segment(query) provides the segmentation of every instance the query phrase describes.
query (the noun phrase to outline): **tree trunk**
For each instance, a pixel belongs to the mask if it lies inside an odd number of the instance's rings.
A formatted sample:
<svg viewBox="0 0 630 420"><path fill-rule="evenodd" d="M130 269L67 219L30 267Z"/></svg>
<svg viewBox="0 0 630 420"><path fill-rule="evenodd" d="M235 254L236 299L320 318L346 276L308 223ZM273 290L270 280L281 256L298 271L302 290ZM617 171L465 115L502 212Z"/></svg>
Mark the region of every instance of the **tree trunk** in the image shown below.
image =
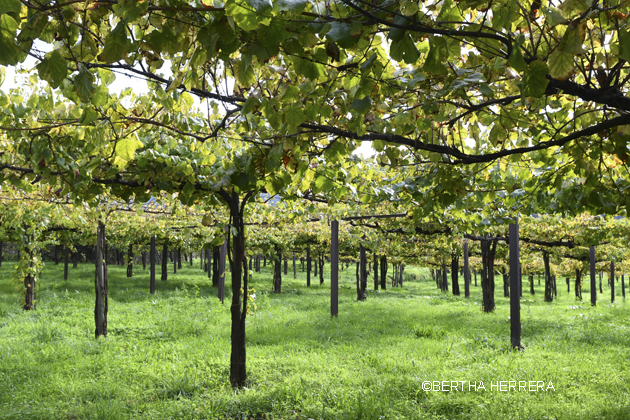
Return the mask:
<svg viewBox="0 0 630 420"><path fill-rule="evenodd" d="M293 275L295 280L297 278L296 273L297 273L296 268L296 259L295 252L292 252L293 268Z"/></svg>
<svg viewBox="0 0 630 420"><path fill-rule="evenodd" d="M0 241L0 267L2 266L3 254L3 243L4 242Z"/></svg>
<svg viewBox="0 0 630 420"><path fill-rule="evenodd" d="M30 273L25 276L24 280L25 292L25 303L23 307L24 310L36 310L36 295L34 291L35 284L34 283L34 276ZM23 251L26 255L29 260L29 267L33 267L32 266L33 253L28 246L25 246Z"/></svg>
<svg viewBox="0 0 630 420"><path fill-rule="evenodd" d="M477 278L477 271L478 270L474 269L473 270L474 277L475 287L478 287Z"/></svg>
<svg viewBox="0 0 630 420"><path fill-rule="evenodd" d="M229 206L232 227L236 229L236 234L232 235L232 264L231 268L232 300L230 309L232 322L231 335L230 382L233 387L243 387L246 383L247 378L246 361L246 342L245 325L247 312L248 280L247 275L243 276L243 269L246 262L244 254L245 250L245 230L243 214L244 205L251 195L246 195L241 206L238 193L233 192L229 193L221 190L220 194Z"/></svg>
<svg viewBox="0 0 630 420"><path fill-rule="evenodd" d="M404 286L403 285L403 276L405 264L401 263L399 269L400 267L399 282L400 287Z"/></svg>
<svg viewBox="0 0 630 420"><path fill-rule="evenodd" d="M387 286L387 278L388 264L386 255L382 255L380 259L380 276L381 288L382 290L386 290Z"/></svg>
<svg viewBox="0 0 630 420"><path fill-rule="evenodd" d="M181 248L179 248L176 250L177 260L177 267L178 269L182 269L182 255Z"/></svg>
<svg viewBox="0 0 630 420"><path fill-rule="evenodd" d="M316 277L318 276L318 264L319 254L316 254L315 260L314 271L313 275Z"/></svg>
<svg viewBox="0 0 630 420"><path fill-rule="evenodd" d="M74 252L72 257L73 259L73 268L77 268L78 266L79 254L78 250L77 252Z"/></svg>
<svg viewBox="0 0 630 420"><path fill-rule="evenodd" d="M127 270L126 274L128 278L133 276L133 245L129 243L127 258Z"/></svg>
<svg viewBox="0 0 630 420"><path fill-rule="evenodd" d="M451 261L451 271L452 289L453 295L460 296L460 291L458 278L459 272L459 256L454 254L453 253Z"/></svg>
<svg viewBox="0 0 630 420"><path fill-rule="evenodd" d="M146 270L146 260L147 252L145 251L143 251L141 255L142 264L143 266L143 270Z"/></svg>
<svg viewBox="0 0 630 420"><path fill-rule="evenodd" d="M97 259L95 281L95 308L94 312L95 318L95 337L97 338L101 336L105 337L107 333L108 291L107 267L103 253L106 241L105 236L105 225L99 221L97 231Z"/></svg>
<svg viewBox="0 0 630 420"><path fill-rule="evenodd" d="M544 302L553 302L553 280L550 271L549 257L549 253L543 250L543 258L545 274L545 287Z"/></svg>
<svg viewBox="0 0 630 420"><path fill-rule="evenodd" d="M496 249L498 241L497 239L481 239L481 245L482 261L483 269L481 275L482 299L483 311L487 313L494 311L495 307L494 292L494 288L495 284L494 279L494 262L496 253Z"/></svg>
<svg viewBox="0 0 630 420"><path fill-rule="evenodd" d="M533 274L529 274L529 278L530 288L530 293L531 295L535 295L534 280L534 276Z"/></svg>

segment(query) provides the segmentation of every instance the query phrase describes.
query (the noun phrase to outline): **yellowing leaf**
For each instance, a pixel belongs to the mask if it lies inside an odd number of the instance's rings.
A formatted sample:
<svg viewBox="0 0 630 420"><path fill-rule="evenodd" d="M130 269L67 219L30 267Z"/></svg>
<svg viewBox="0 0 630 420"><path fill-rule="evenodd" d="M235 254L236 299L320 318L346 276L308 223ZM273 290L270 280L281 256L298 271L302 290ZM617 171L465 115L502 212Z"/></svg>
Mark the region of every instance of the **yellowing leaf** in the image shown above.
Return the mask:
<svg viewBox="0 0 630 420"><path fill-rule="evenodd" d="M129 161L133 159L135 155L135 151L139 148L143 147L143 144L138 139L132 138L126 138L119 141L116 146L115 153L116 151L116 156L121 158L122 160Z"/></svg>
<svg viewBox="0 0 630 420"><path fill-rule="evenodd" d="M574 58L573 54L567 52L561 51L557 51L549 56L548 61L549 71L551 76L555 79L562 80L566 80L573 74L574 68Z"/></svg>

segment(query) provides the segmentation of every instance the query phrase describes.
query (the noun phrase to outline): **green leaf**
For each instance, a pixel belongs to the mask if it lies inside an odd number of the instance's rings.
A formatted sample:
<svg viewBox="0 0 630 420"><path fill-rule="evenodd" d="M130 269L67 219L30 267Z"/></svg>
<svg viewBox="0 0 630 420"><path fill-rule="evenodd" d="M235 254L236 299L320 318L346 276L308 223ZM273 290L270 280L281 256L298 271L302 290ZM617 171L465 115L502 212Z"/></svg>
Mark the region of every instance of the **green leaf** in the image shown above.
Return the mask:
<svg viewBox="0 0 630 420"><path fill-rule="evenodd" d="M405 16L411 16L417 13L419 9L418 1L403 0L400 5L400 9L401 13Z"/></svg>
<svg viewBox="0 0 630 420"><path fill-rule="evenodd" d="M133 22L139 19L147 10L149 5L149 1L147 0L140 1L136 0L118 0L118 2L112 6L116 14L127 23Z"/></svg>
<svg viewBox="0 0 630 420"><path fill-rule="evenodd" d="M410 35L406 34L400 41L392 41L390 52L392 58L397 61L403 61L409 64L413 64L420 58L420 53L416 47Z"/></svg>
<svg viewBox="0 0 630 420"><path fill-rule="evenodd" d="M251 65L251 55L248 61L246 56L242 56L241 60L235 61L233 65L234 69L234 75L238 84L244 87L248 87L255 83L256 79L254 71Z"/></svg>
<svg viewBox="0 0 630 420"><path fill-rule="evenodd" d="M561 51L557 51L549 56L548 61L549 71L552 78L559 80L566 80L573 74L574 66L574 58L573 54L567 52Z"/></svg>
<svg viewBox="0 0 630 420"><path fill-rule="evenodd" d="M328 193L329 192L333 189L334 185L334 183L328 178L324 176L319 176L316 180L315 185L316 183L316 188L321 191Z"/></svg>
<svg viewBox="0 0 630 420"><path fill-rule="evenodd" d="M527 68L527 64L524 59L519 45L515 44L513 49L512 53L508 60L509 65L516 70L520 72L525 70Z"/></svg>
<svg viewBox="0 0 630 420"><path fill-rule="evenodd" d="M226 14L234 19L234 22L242 29L246 31L251 31L257 28L259 25L256 12L239 4L235 1L231 1L226 3L225 10Z"/></svg>
<svg viewBox="0 0 630 420"><path fill-rule="evenodd" d="M426 72L439 75L448 73L445 65L441 63L448 58L448 52L446 40L440 37L435 37L430 39L430 49L424 64L423 69Z"/></svg>
<svg viewBox="0 0 630 420"><path fill-rule="evenodd" d="M618 32L619 44L620 48L619 53L620 58L630 62L630 32L621 28Z"/></svg>
<svg viewBox="0 0 630 420"><path fill-rule="evenodd" d="M585 34L586 24L582 23L575 28L571 28L570 24L562 39L558 48L561 51L577 55L581 54L585 51L582 47L585 38Z"/></svg>
<svg viewBox="0 0 630 420"><path fill-rule="evenodd" d="M285 113L285 121L290 128L290 132L294 131L298 126L306 121L306 115L303 110L296 105L292 105L294 106L289 107Z"/></svg>
<svg viewBox="0 0 630 420"><path fill-rule="evenodd" d="M0 14L5 14L12 13L19 14L21 11L22 3L18 0L0 0Z"/></svg>
<svg viewBox="0 0 630 420"><path fill-rule="evenodd" d="M248 4L253 7L258 14L262 14L272 9L273 5L271 1L269 0L246 0L247 4Z"/></svg>
<svg viewBox="0 0 630 420"><path fill-rule="evenodd" d="M106 63L112 63L118 61L126 56L126 54L130 51L131 43L127 37L127 30L125 24L121 21L117 25L107 36L105 40L105 46L101 54L98 59Z"/></svg>
<svg viewBox="0 0 630 420"><path fill-rule="evenodd" d="M352 25L346 23L340 22L332 22L331 27L326 36L327 40L336 42L339 47L345 48L349 48L355 45L358 39L353 37Z"/></svg>
<svg viewBox="0 0 630 420"><path fill-rule="evenodd" d="M119 141L116 146L115 151L116 156L123 160L127 162L133 159L135 155L135 151L139 148L143 147L142 142L135 138L128 137Z"/></svg>
<svg viewBox="0 0 630 420"><path fill-rule="evenodd" d="M309 60L302 59L298 57L294 57L293 62L294 68L297 74L302 75L310 80L315 80L324 74L323 67Z"/></svg>
<svg viewBox="0 0 630 420"><path fill-rule="evenodd" d="M103 85L99 85L96 89L93 94L92 99L92 103L94 106L101 107L107 104L109 92L107 87Z"/></svg>
<svg viewBox="0 0 630 420"><path fill-rule="evenodd" d="M68 75L67 62L58 51L55 50L47 54L45 58L37 66L38 73L40 78L49 82L52 88L58 88L62 82Z"/></svg>
<svg viewBox="0 0 630 420"><path fill-rule="evenodd" d="M94 77L84 66L80 64L79 67L80 69L78 74L74 78L74 88L80 99L85 102L89 102L91 97L94 90L93 81L94 83Z"/></svg>
<svg viewBox="0 0 630 420"><path fill-rule="evenodd" d="M549 82L546 76L549 72L548 65L541 61L537 60L531 63L529 68L524 73L522 85L522 95L536 98L540 98L543 96Z"/></svg>
<svg viewBox="0 0 630 420"><path fill-rule="evenodd" d="M279 167L281 159L283 155L283 148L282 144L277 144L272 147L269 153L265 162L265 168L268 173L272 173Z"/></svg>
<svg viewBox="0 0 630 420"><path fill-rule="evenodd" d="M301 13L309 2L306 0L278 0L274 2L274 9L280 11L287 11L295 13Z"/></svg>
<svg viewBox="0 0 630 420"><path fill-rule="evenodd" d="M370 109L372 105L372 101L370 97L366 97L362 99L355 99L351 105L350 104L349 110L353 112L355 114L363 114L367 113Z"/></svg>
<svg viewBox="0 0 630 420"><path fill-rule="evenodd" d="M373 53L371 57L366 61L362 64L360 68L362 72L366 72L369 71L375 62L377 58L377 53Z"/></svg>
<svg viewBox="0 0 630 420"><path fill-rule="evenodd" d="M18 26L15 20L9 15L4 14L0 16L0 65L16 65L22 52L15 43L16 32Z"/></svg>
<svg viewBox="0 0 630 420"><path fill-rule="evenodd" d="M568 21L563 15L561 11L555 8L551 7L542 7L542 11L545 17L546 23L551 27L561 24L568 23Z"/></svg>
<svg viewBox="0 0 630 420"><path fill-rule="evenodd" d="M89 107L84 108L84 109L80 118L79 121L81 124L88 125L99 117L99 115L93 108L88 106Z"/></svg>
<svg viewBox="0 0 630 420"><path fill-rule="evenodd" d="M502 143L506 140L507 136L508 135L506 130L501 126L497 124L495 124L491 131L489 135L489 139L493 146L497 146L498 144Z"/></svg>

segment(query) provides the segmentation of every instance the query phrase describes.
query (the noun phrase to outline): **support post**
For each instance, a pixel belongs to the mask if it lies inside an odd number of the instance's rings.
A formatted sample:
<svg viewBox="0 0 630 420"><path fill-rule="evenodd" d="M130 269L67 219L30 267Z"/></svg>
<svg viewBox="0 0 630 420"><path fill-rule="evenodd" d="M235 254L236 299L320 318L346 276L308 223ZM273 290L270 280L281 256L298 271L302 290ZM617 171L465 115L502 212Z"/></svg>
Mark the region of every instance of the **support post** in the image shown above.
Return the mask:
<svg viewBox="0 0 630 420"><path fill-rule="evenodd" d="M97 259L95 281L95 289L96 295L94 315L95 315L95 337L106 336L107 332L108 293L107 270L104 254L105 245L106 241L105 236L105 225L99 221L97 231Z"/></svg>
<svg viewBox="0 0 630 420"><path fill-rule="evenodd" d="M520 287L519 271L520 261L519 238L519 232L518 219L515 224L509 224L509 240L510 286L512 292L510 295L510 310L511 332L511 343L513 348L523 348L521 341L520 301L520 295L518 291Z"/></svg>
<svg viewBox="0 0 630 420"><path fill-rule="evenodd" d="M218 297L223 304L225 295L225 285L226 265L227 243L227 235L224 243L220 246L219 263L219 276L218 293Z"/></svg>
<svg viewBox="0 0 630 420"><path fill-rule="evenodd" d="M310 246L307 246L306 250L307 274L307 287L310 287L311 283L311 278L310 280L311 272L311 265L310 250Z"/></svg>
<svg viewBox="0 0 630 420"><path fill-rule="evenodd" d="M338 317L338 283L339 261L338 231L339 222L337 221L332 221L331 224L331 316Z"/></svg>
<svg viewBox="0 0 630 420"><path fill-rule="evenodd" d="M611 271L610 275L611 283L611 303L614 303L615 297L615 268L614 261L611 261L611 265L610 269Z"/></svg>
<svg viewBox="0 0 630 420"><path fill-rule="evenodd" d="M69 256L69 250L67 246L64 246L64 280L68 280Z"/></svg>
<svg viewBox="0 0 630 420"><path fill-rule="evenodd" d="M468 241L464 242L464 270L465 292L465 297L468 298L470 297L470 281L469 258L469 252Z"/></svg>
<svg viewBox="0 0 630 420"><path fill-rule="evenodd" d="M591 245L589 250L590 256L590 275L591 285L590 283L591 302L592 306L596 306L597 298L597 287L596 283L595 262L595 247Z"/></svg>
<svg viewBox="0 0 630 420"><path fill-rule="evenodd" d="M154 234L151 238L150 249L150 253L149 257L150 261L150 294L154 294L155 292L156 259L156 239Z"/></svg>

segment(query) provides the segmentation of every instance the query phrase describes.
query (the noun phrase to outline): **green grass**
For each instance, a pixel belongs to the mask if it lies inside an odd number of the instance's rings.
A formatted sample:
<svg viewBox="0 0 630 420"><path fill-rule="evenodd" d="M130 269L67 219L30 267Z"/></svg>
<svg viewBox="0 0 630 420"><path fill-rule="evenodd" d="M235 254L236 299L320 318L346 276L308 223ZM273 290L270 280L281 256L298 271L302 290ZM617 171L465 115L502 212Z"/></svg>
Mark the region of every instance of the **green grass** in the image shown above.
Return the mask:
<svg viewBox="0 0 630 420"><path fill-rule="evenodd" d="M0 419L232 419L255 418L292 419L630 419L630 310L620 297L613 306L606 285L598 307L590 308L588 286L584 292L585 302L577 302L559 279L558 299L552 304L543 303L543 286L536 286L536 296L529 295L526 283L522 303L522 335L526 351L510 351L509 301L502 296L502 283L496 283L497 310L491 314L481 313L481 287L471 287L471 299L440 293L424 269L409 268L404 288L370 293L366 302L356 302L353 268L342 272L339 318L329 317L329 282L307 288L303 273L283 279L283 294L271 294L271 265L252 277L258 310L247 321L249 385L237 392L228 385L230 333L229 304L221 305L207 277L196 268L185 267L161 283L158 269L157 292L152 297L148 292L148 272L137 266L135 278L126 279L124 267L110 266L108 338L94 340L93 266L85 264L70 270L71 280L62 281L63 266L47 265L37 296L37 311L22 312L18 295L10 281L12 264L5 262L0 269ZM493 383L508 381L552 381L555 392L499 391ZM459 391L423 391L424 381L467 381L485 384L484 389Z"/></svg>

